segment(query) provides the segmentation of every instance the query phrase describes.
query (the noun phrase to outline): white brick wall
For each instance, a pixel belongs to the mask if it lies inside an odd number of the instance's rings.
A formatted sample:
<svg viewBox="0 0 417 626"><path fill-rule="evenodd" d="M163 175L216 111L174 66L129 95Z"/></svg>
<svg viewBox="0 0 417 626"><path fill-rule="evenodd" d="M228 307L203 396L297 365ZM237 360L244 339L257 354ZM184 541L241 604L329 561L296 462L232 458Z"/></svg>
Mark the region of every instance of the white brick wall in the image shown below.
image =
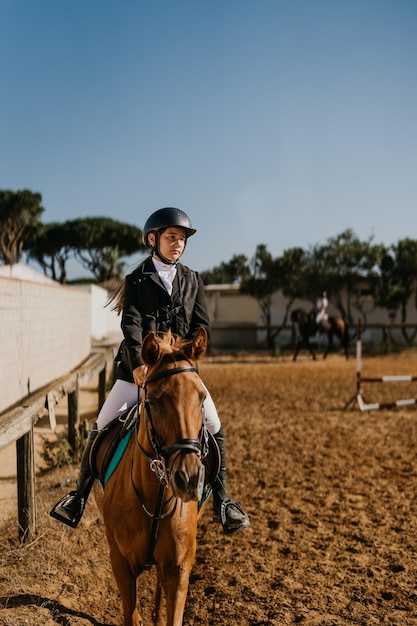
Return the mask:
<svg viewBox="0 0 417 626"><path fill-rule="evenodd" d="M112 340L116 343L122 339L122 334L120 326L121 319L111 307L107 305L109 298L109 294L105 289L93 284L76 286L86 291L90 294L91 302L91 336L95 341L108 340Z"/></svg>
<svg viewBox="0 0 417 626"><path fill-rule="evenodd" d="M0 411L7 409L23 397L73 369L87 357L91 350L91 295L86 291L72 287L64 287L55 283L47 284L26 281L15 278L5 278L0 276Z"/></svg>

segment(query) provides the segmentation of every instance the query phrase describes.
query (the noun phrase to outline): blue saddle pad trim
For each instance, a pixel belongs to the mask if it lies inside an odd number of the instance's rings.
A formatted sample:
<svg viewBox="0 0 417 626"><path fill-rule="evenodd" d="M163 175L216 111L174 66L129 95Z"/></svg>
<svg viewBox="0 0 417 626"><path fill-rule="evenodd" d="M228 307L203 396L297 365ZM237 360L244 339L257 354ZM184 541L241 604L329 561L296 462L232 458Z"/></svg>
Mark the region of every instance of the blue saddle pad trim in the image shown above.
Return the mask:
<svg viewBox="0 0 417 626"><path fill-rule="evenodd" d="M134 431L134 429L130 429L120 441L110 462L105 475L104 480L104 487L117 467L124 453L129 442L130 438Z"/></svg>

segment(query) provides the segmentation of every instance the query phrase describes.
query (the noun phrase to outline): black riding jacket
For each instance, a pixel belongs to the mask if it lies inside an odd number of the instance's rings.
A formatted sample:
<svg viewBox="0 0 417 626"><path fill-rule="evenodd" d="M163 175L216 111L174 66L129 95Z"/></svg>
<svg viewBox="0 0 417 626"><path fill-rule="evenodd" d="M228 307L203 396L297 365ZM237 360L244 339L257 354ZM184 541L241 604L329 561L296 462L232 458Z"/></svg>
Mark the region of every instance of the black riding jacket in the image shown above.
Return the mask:
<svg viewBox="0 0 417 626"><path fill-rule="evenodd" d="M125 287L121 325L124 337L117 354L117 372L116 377L129 382L133 382L133 370L141 365L140 352L144 336L150 331L165 331L170 330L184 339L193 339L199 327L204 326L209 333L209 319L206 302L203 282L198 273L177 262L177 271L173 284L172 295L169 295L162 283L150 256L125 278Z"/></svg>

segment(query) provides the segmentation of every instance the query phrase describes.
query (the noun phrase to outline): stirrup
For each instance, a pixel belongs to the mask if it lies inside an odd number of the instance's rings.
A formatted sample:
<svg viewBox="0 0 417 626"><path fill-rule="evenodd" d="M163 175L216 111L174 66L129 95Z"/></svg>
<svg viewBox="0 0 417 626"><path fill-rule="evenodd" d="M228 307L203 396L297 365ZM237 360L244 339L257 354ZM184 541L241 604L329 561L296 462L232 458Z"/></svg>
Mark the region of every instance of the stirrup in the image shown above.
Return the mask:
<svg viewBox="0 0 417 626"><path fill-rule="evenodd" d="M71 491L60 499L53 507L50 512L50 516L73 528L77 527L84 511L86 501L84 497L80 495L78 491ZM78 504L78 508L74 511L74 504Z"/></svg>
<svg viewBox="0 0 417 626"><path fill-rule="evenodd" d="M243 508L234 500L230 498L227 498L221 502L221 503L219 512L214 515L214 521L220 521L222 525L224 533L227 535L229 535L249 527L250 526L250 522L249 518ZM228 524L226 512L228 507L232 507L236 509L242 515L242 519L234 525Z"/></svg>

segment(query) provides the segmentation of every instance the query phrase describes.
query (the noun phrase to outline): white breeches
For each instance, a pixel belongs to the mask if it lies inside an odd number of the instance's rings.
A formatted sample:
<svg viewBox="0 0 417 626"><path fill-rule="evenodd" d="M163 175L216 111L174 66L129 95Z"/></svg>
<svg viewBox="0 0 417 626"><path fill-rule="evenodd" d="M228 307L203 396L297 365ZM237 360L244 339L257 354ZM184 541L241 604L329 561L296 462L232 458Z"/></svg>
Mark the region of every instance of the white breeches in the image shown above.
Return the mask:
<svg viewBox="0 0 417 626"><path fill-rule="evenodd" d="M326 309L319 311L316 316L316 323L318 324L325 319L327 319Z"/></svg>
<svg viewBox="0 0 417 626"><path fill-rule="evenodd" d="M97 429L101 430L107 426L113 419L122 414L138 402L138 392L139 388L136 384L117 379L99 413L97 420ZM215 405L206 387L207 395L203 405L203 410L207 428L210 433L214 435L221 429L221 423Z"/></svg>

